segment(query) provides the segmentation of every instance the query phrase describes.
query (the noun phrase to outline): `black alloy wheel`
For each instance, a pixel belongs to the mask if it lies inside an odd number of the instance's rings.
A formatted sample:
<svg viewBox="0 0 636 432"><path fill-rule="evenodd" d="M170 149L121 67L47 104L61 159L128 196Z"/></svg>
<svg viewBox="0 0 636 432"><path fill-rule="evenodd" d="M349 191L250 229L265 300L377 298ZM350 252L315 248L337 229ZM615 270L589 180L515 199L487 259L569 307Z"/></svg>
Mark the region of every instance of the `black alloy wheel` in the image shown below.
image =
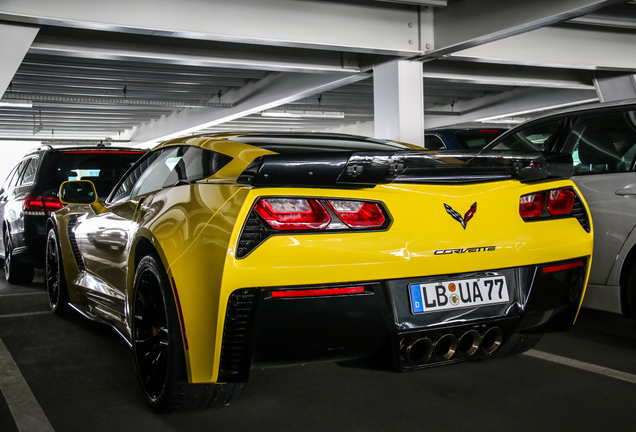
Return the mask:
<svg viewBox="0 0 636 432"><path fill-rule="evenodd" d="M33 280L34 274L34 270L33 266L19 262L14 255L12 240L8 228L5 229L3 238L5 254L4 263L5 278L8 283L13 284L24 284L29 283Z"/></svg>
<svg viewBox="0 0 636 432"><path fill-rule="evenodd" d="M149 403L152 408L161 410L169 390L169 376L171 372L170 355L172 350L168 314L168 307L166 303L166 287L163 287L156 261L153 257L145 257L141 262L136 273L133 312L133 330L135 363L140 383Z"/></svg>
<svg viewBox="0 0 636 432"><path fill-rule="evenodd" d="M188 382L180 324L171 284L159 258L154 255L147 255L140 261L135 272L132 306L132 329L134 362L139 381L149 407L155 411L164 412L198 409L205 409L212 406L224 406L236 400L242 394L244 383L215 384L211 383L194 384Z"/></svg>
<svg viewBox="0 0 636 432"><path fill-rule="evenodd" d="M47 291L51 310L56 313L60 313L64 311L68 304L68 294L66 286L60 247L57 232L54 228L49 230L47 237L45 263L45 284Z"/></svg>

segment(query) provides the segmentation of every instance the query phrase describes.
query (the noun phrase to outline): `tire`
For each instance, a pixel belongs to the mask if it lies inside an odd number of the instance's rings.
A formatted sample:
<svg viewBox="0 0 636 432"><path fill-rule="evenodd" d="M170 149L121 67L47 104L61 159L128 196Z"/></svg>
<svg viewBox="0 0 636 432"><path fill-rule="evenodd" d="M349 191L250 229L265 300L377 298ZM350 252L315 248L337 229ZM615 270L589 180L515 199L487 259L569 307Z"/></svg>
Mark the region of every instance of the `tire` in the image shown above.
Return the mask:
<svg viewBox="0 0 636 432"><path fill-rule="evenodd" d="M49 302L52 311L59 314L65 312L68 308L69 299L63 266L61 251L58 234L56 228L51 228L48 233L47 237L45 263L45 286L48 294Z"/></svg>
<svg viewBox="0 0 636 432"><path fill-rule="evenodd" d="M32 282L34 275L34 266L21 262L13 255L13 247L10 234L8 229L5 229L3 238L5 254L4 264L5 278L8 283L13 284L26 284Z"/></svg>
<svg viewBox="0 0 636 432"><path fill-rule="evenodd" d="M631 270L628 279L627 286L627 290L624 297L621 297L627 301L627 305L628 310L625 315L632 317L636 323L636 265ZM625 309L623 306L623 310Z"/></svg>
<svg viewBox="0 0 636 432"><path fill-rule="evenodd" d="M243 383L219 384L188 384L180 324L170 283L160 260L153 255L148 255L141 260L135 272L132 311L132 321L133 353L136 373L148 406L154 411L167 412L197 409L205 409L209 407L226 405L239 397L243 387Z"/></svg>
<svg viewBox="0 0 636 432"><path fill-rule="evenodd" d="M543 335L542 333L526 334L514 333L510 338L505 346L504 345L498 355L502 357L520 354L525 352L535 347L541 339Z"/></svg>

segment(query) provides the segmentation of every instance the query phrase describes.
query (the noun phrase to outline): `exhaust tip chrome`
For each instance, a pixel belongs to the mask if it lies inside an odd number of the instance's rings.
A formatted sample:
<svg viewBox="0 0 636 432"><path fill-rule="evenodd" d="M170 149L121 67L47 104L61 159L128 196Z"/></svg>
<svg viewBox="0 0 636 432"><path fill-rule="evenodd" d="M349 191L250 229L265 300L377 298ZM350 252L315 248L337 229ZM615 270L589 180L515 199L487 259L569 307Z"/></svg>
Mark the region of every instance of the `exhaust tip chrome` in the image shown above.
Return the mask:
<svg viewBox="0 0 636 432"><path fill-rule="evenodd" d="M430 359L433 354L434 347L433 346L433 342L427 337L418 339L412 338L404 339L401 344L401 352L404 358L406 358L411 364L418 365L426 363Z"/></svg>
<svg viewBox="0 0 636 432"><path fill-rule="evenodd" d="M448 360L453 357L457 349L458 345L458 340L456 336L450 333L449 333L442 336L435 342L434 347L434 353L437 358L444 360Z"/></svg>
<svg viewBox="0 0 636 432"><path fill-rule="evenodd" d="M472 329L467 331L463 333L459 339L458 347L458 351L466 355L471 356L477 352L480 346L482 339L481 334L476 330Z"/></svg>
<svg viewBox="0 0 636 432"><path fill-rule="evenodd" d="M481 348L488 354L495 352L500 346L502 342L503 338L503 331L498 327L492 327L485 332L482 338Z"/></svg>

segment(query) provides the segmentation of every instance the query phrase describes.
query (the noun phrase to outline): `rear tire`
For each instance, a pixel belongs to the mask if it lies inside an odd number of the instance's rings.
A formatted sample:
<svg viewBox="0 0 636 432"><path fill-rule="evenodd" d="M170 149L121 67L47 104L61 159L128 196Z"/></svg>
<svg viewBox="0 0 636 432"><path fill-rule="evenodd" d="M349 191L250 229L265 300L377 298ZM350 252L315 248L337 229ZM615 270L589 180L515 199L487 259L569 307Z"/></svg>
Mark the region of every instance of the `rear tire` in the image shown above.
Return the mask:
<svg viewBox="0 0 636 432"><path fill-rule="evenodd" d="M34 275L34 267L29 264L20 262L13 253L13 247L10 234L8 229L6 229L3 238L5 254L4 264L5 278L8 283L13 284L26 284L32 282Z"/></svg>
<svg viewBox="0 0 636 432"><path fill-rule="evenodd" d="M627 311L627 315L632 317L632 318L636 324L636 264L631 270L628 279L626 297L622 298L627 300L627 306L629 310Z"/></svg>
<svg viewBox="0 0 636 432"><path fill-rule="evenodd" d="M148 255L141 260L135 272L132 311L133 318L132 323L133 351L136 373L147 403L153 411L166 412L197 409L226 405L238 398L243 388L243 384L190 384L187 380L184 351L179 318L177 312L171 286L166 273L159 259L152 255Z"/></svg>
<svg viewBox="0 0 636 432"><path fill-rule="evenodd" d="M69 298L65 279L61 251L59 244L59 237L55 228L51 228L48 233L46 246L45 269L45 284L49 298L49 302L51 309L54 313L63 313L68 307Z"/></svg>
<svg viewBox="0 0 636 432"><path fill-rule="evenodd" d="M523 353L535 347L543 336L543 333L524 334L514 333L509 339L505 346L503 346L498 355L501 357L509 356Z"/></svg>

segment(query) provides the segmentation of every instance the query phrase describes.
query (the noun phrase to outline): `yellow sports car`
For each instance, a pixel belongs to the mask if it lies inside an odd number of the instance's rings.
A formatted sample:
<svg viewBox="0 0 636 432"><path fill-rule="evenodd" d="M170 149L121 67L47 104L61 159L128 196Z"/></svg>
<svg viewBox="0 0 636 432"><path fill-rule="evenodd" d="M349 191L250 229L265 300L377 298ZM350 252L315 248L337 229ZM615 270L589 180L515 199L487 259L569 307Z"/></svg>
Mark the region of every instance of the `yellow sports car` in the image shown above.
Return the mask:
<svg viewBox="0 0 636 432"><path fill-rule="evenodd" d="M568 330L573 324L582 301L592 255L592 226L587 205L571 180L571 158L538 153L506 154L435 153L404 144L354 136L323 134L226 134L189 137L166 142L147 154L125 174L108 197L98 197L90 181L72 181L61 184L60 200L68 205L50 218L46 259L46 284L53 311L73 310L115 328L132 347L139 381L149 405L156 410L175 410L227 404L240 395L251 368L325 360L390 366L401 371L522 352L532 347L543 332Z"/></svg>

